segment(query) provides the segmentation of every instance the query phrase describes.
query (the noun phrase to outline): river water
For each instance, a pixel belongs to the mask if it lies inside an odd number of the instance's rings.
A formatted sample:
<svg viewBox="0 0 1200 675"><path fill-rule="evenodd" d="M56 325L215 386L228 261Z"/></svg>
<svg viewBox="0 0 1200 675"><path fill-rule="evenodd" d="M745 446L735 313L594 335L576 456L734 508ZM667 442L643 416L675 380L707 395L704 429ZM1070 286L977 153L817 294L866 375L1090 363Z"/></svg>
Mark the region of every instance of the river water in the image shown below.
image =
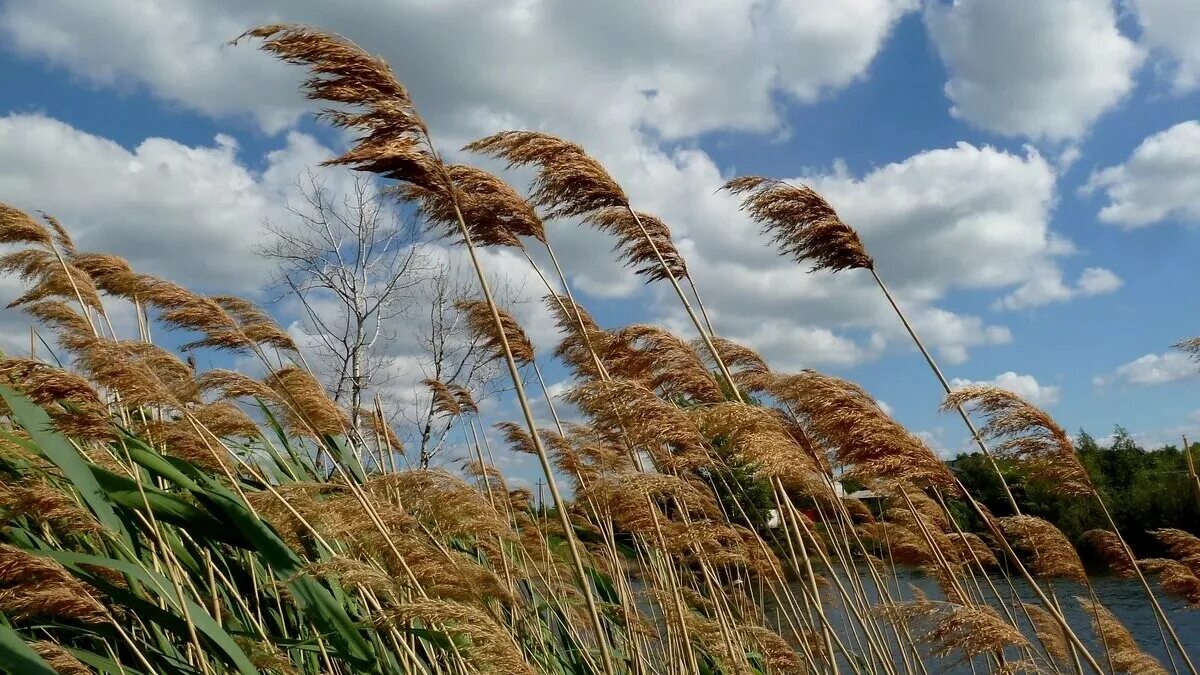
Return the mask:
<svg viewBox="0 0 1200 675"><path fill-rule="evenodd" d="M1172 672L1171 664L1156 622L1154 611L1139 580L1094 575L1091 581L1097 597L1129 630L1138 641L1143 650L1157 658L1168 671ZM1052 585L1067 620L1098 662L1107 668L1103 649L1092 629L1089 616L1074 598L1087 596L1086 588L1076 583L1058 580ZM1151 587L1194 663L1200 668L1200 609L1189 609L1183 601L1160 593L1154 578L1150 578ZM898 585L905 599L912 599L911 586L918 588L934 601L943 597L934 580L918 571L900 569L888 582L894 596ZM969 663L962 663L957 653L943 659L929 656L924 664L930 673L988 673L990 664L982 657L976 659L974 672ZM848 618L834 586L827 586L821 589L828 617L834 626L846 627ZM1038 653L1038 644L1017 605L1008 581L1001 576L993 576L992 581L1004 601L1014 612ZM1021 601L1038 605L1038 600L1027 584L1015 578L1012 583ZM1180 672L1187 673L1178 654L1173 655ZM847 630L843 628L837 632L850 645ZM993 595L988 602L998 607L999 602ZM991 596L991 590L980 581L986 595ZM1064 671L1069 672L1069 666L1063 664Z"/></svg>

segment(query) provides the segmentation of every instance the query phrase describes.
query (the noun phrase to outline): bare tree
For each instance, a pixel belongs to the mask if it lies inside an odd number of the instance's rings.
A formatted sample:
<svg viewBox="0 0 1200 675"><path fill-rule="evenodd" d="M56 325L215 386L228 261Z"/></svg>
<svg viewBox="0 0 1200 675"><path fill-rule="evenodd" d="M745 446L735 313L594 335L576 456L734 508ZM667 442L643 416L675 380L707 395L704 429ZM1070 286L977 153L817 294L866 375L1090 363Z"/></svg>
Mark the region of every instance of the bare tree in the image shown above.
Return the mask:
<svg viewBox="0 0 1200 675"><path fill-rule="evenodd" d="M266 223L269 240L256 251L277 265L271 286L298 301L309 348L318 357L312 367L327 385L335 399L349 408L355 424L367 390L385 387L397 374L389 367L388 347L396 340L395 326L416 300L416 288L426 280L431 269L430 259L420 244L418 227L403 223L395 212L387 208L368 177L356 174L346 194L335 194L313 172L308 172L297 182L303 203L288 206L291 217L287 223Z"/></svg>
<svg viewBox="0 0 1200 675"><path fill-rule="evenodd" d="M422 286L410 317L417 343L423 356L420 366L423 377L465 387L477 402L504 389L503 382L494 355L481 348L482 339L471 335L455 307L457 301L474 296L475 282L451 263L436 269ZM454 420L438 415L427 390L420 390L415 397L417 404L405 415L418 430L420 468L427 468L444 448ZM514 293L506 282L499 285L497 289L505 304L510 304Z"/></svg>

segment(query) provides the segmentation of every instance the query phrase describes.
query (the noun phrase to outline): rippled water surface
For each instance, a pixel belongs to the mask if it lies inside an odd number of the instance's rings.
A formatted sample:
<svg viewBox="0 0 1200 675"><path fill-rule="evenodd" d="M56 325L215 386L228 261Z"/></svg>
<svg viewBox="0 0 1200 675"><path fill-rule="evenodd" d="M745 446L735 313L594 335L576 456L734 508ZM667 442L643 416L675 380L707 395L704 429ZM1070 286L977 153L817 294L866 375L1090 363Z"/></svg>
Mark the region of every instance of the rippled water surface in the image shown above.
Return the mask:
<svg viewBox="0 0 1200 675"><path fill-rule="evenodd" d="M1156 657L1171 672L1171 664L1159 632L1153 609L1139 581L1098 575L1092 579L1093 587L1099 599L1132 633L1146 652ZM1052 586L1069 622L1097 660L1105 666L1104 652L1092 630L1090 619L1074 598L1087 595L1086 587L1070 582L1058 581ZM1188 609L1183 601L1158 593L1158 599L1195 664L1200 668L1200 610ZM910 586L920 588L931 599L942 598L935 581L919 572L901 570L888 582L894 593L897 580L906 600L912 597ZM1027 585L1017 580L1013 581L1020 600L1015 600L1007 581L1003 577L995 576L992 581L1008 606L1015 607L1014 601L1038 604L1037 598ZM930 673L972 673L969 663L955 663L956 654L944 659L929 657L925 664ZM830 620L836 626L844 626L847 618L841 603L830 598L836 595L836 588L827 587L822 590ZM988 663L981 658L976 660L974 673L989 673ZM1023 624L1024 629L1036 645L1028 626ZM993 596L990 601L994 606L999 604ZM1187 671L1179 662L1180 673ZM986 594L991 594L990 589L983 585ZM1015 614L1023 621L1018 609ZM839 634L846 636L844 628Z"/></svg>

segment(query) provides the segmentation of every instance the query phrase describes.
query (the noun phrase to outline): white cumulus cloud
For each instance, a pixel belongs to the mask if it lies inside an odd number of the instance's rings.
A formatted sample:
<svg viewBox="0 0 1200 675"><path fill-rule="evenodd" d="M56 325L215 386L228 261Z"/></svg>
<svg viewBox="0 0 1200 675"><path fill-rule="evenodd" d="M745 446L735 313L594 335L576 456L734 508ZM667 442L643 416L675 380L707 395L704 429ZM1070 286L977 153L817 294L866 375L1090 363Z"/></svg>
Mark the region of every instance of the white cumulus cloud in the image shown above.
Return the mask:
<svg viewBox="0 0 1200 675"><path fill-rule="evenodd" d="M1200 5L1193 0L1127 0L1133 9L1142 30L1142 40L1156 53L1161 54L1165 61L1165 70L1174 90L1180 94L1200 87L1200 42L1196 36L1200 34Z"/></svg>
<svg viewBox="0 0 1200 675"><path fill-rule="evenodd" d="M1134 150L1126 162L1094 172L1082 190L1084 194L1102 191L1109 202L1099 212L1100 221L1128 229L1143 227L1169 220L1200 222L1200 121L1191 120L1180 123L1146 138Z"/></svg>
<svg viewBox="0 0 1200 675"><path fill-rule="evenodd" d="M1098 117L1120 101L1134 87L1134 75L1143 60L1143 50L1118 31L1112 0L933 0L926 5L925 20L928 32L951 75L944 91L953 103L952 114L977 126L1003 134L1053 140L1073 139L1083 135Z"/></svg>
<svg viewBox="0 0 1200 675"><path fill-rule="evenodd" d="M1031 375L1007 371L987 380L972 380L960 378L951 379L951 387L956 389L971 385L979 385L995 387L1015 393L1031 403L1040 407L1047 407L1055 404L1060 400L1061 390L1058 386L1041 384Z"/></svg>
<svg viewBox="0 0 1200 675"><path fill-rule="evenodd" d="M1118 367L1109 375L1098 376L1092 380L1095 385L1102 386L1113 383L1123 383L1137 385L1156 385L1194 378L1200 375L1200 366L1186 354L1176 351L1171 351L1160 354L1147 354Z"/></svg>

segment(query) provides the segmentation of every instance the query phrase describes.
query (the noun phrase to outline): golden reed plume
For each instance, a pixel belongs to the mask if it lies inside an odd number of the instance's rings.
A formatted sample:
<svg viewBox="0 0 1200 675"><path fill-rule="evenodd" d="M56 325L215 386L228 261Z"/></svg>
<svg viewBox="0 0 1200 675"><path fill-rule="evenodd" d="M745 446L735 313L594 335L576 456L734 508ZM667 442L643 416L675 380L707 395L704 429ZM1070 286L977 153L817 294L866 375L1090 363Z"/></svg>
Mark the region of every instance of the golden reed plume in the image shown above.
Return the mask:
<svg viewBox="0 0 1200 675"><path fill-rule="evenodd" d="M456 189L453 200L445 190L433 189L411 183L398 186L393 192L402 200L417 204L419 213L429 225L438 227L440 236L458 241L462 239L459 223L460 214L466 224L473 244L479 246L497 246L522 247L521 237L530 237L544 244L546 240L544 226L532 207L504 181L483 170L464 165L449 165L444 167Z"/></svg>
<svg viewBox="0 0 1200 675"><path fill-rule="evenodd" d="M483 349L495 358L503 358L503 341L497 329L491 310L484 300L464 300L455 301L455 307L465 318L469 332L477 339L481 340ZM516 319L506 312L497 309L509 349L515 362L520 365L526 365L534 362L535 355L532 343Z"/></svg>
<svg viewBox="0 0 1200 675"><path fill-rule="evenodd" d="M758 176L746 176L733 179L722 187L734 195L743 196L742 208L763 227L764 234L769 234L774 245L797 262L811 264L812 270L827 269L834 272L859 268L872 269L874 263L854 229L842 221L836 212L823 197L807 186L795 186L779 180Z"/></svg>
<svg viewBox="0 0 1200 675"><path fill-rule="evenodd" d="M476 141L465 146L466 150L504 159L510 167L533 165L539 168L531 186L533 204L544 209L547 218L565 218L581 216L608 207L628 207L628 199L620 186L597 161L578 145L545 133L533 131L505 131Z"/></svg>
<svg viewBox="0 0 1200 675"><path fill-rule="evenodd" d="M1016 461L1032 475L1049 480L1055 484L1057 490L1070 494L1089 495L1095 492L1089 475L1079 459L1069 435L1046 413L1011 391L985 385L971 385L953 391L947 395L942 405L943 411L969 406L989 419L979 431L984 437L999 441L993 448L996 453Z"/></svg>

